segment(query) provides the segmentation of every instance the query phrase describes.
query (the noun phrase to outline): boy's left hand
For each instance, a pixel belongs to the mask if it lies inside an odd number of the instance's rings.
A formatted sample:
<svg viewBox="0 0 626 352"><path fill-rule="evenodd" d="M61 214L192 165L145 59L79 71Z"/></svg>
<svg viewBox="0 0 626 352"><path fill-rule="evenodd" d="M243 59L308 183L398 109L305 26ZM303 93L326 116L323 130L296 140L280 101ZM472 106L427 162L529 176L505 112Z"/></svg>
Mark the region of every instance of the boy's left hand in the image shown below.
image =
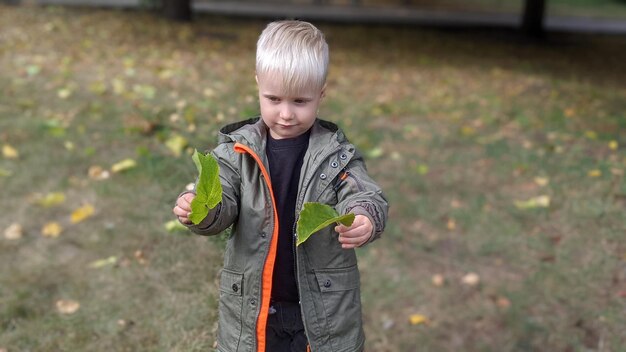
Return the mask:
<svg viewBox="0 0 626 352"><path fill-rule="evenodd" d="M345 226L341 224L335 227L335 231L339 233L338 239L344 249L349 249L361 246L363 244L370 238L372 234L373 226L368 217L363 215L356 215L354 221L350 227Z"/></svg>

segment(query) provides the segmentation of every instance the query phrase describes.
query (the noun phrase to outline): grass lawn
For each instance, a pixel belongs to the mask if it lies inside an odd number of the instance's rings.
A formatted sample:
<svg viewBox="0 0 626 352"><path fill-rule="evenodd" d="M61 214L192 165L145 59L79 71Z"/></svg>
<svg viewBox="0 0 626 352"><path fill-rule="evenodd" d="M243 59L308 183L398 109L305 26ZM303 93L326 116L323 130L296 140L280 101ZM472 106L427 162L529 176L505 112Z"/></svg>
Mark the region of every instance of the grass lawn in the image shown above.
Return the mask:
<svg viewBox="0 0 626 352"><path fill-rule="evenodd" d="M390 222L382 240L358 251L363 291L364 317L368 351L626 351L626 79L626 37L553 34L541 44L529 43L508 32L481 32L320 24L332 49L328 94L319 114L342 125L350 139L367 155L369 172L382 184L391 204ZM176 196L197 175L189 154L192 148L209 149L215 146L217 127L258 113L254 68L255 41L266 22L199 16L193 25L173 24L138 12L0 6L0 221L0 351L207 351L215 344L217 283L226 235L210 238L165 229ZM112 165L131 158L136 166L113 174Z"/></svg>

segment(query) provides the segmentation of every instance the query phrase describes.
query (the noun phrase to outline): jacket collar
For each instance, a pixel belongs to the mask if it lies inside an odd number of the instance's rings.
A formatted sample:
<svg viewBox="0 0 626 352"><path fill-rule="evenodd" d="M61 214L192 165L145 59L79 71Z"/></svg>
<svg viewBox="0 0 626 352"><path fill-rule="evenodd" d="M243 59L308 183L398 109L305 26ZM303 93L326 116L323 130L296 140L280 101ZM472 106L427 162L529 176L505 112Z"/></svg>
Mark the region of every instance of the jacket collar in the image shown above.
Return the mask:
<svg viewBox="0 0 626 352"><path fill-rule="evenodd" d="M218 143L237 142L247 145L251 148L259 155L264 155L267 135L267 127L261 118L258 116L253 118L224 126L220 131L218 139ZM313 156L324 154L322 152L330 148L333 149L348 141L340 128L336 124L318 118L313 125L309 142L309 154Z"/></svg>

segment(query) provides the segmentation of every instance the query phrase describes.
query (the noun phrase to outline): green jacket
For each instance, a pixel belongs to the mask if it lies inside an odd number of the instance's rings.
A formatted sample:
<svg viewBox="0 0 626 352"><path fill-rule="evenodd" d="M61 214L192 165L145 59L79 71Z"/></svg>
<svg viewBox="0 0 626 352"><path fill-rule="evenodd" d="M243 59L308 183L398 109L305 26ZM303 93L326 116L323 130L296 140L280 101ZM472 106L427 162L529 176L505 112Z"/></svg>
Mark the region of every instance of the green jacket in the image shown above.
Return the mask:
<svg viewBox="0 0 626 352"><path fill-rule="evenodd" d="M218 160L223 191L223 201L201 224L189 226L191 230L200 235L216 235L232 225L232 230L227 242L220 284L218 343L218 352L265 351L265 333L278 235L278 216L275 209L265 150L267 128L259 117L229 125L220 130L219 143L212 153ZM363 350L364 340L361 315L360 282L355 251L342 249L332 225L312 236L294 250L302 316L311 351L316 352L350 352ZM388 206L381 190L367 174L362 157L335 124L318 119L312 129L308 149L304 157L296 206L297 215L305 202L319 202L331 205L341 214L351 212L368 216L375 229L370 242L379 237L385 226Z"/></svg>

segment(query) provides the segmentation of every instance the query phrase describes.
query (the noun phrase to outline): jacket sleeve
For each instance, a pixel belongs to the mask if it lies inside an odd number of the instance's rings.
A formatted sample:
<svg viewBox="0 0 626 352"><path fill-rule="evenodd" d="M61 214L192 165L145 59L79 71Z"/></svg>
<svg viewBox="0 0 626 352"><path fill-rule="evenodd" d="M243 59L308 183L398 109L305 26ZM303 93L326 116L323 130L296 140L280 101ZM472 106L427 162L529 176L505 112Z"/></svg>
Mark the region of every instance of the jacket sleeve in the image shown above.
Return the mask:
<svg viewBox="0 0 626 352"><path fill-rule="evenodd" d="M203 221L196 225L193 224L189 225L185 224L191 231L197 234L206 236L217 235L234 223L238 216L239 211L240 187L240 176L237 165L238 165L239 156L235 154L231 144L225 143L220 145L211 152L218 162L219 168L219 175L223 190L222 201L213 209L209 213Z"/></svg>
<svg viewBox="0 0 626 352"><path fill-rule="evenodd" d="M335 209L341 214L346 214L351 212L357 215L363 215L369 218L373 226L373 232L366 244L371 242L379 238L383 232L386 225L388 210L388 204L387 200L378 184L368 175L362 155L357 151L344 170L348 175L339 185L337 192L337 196L338 202Z"/></svg>

